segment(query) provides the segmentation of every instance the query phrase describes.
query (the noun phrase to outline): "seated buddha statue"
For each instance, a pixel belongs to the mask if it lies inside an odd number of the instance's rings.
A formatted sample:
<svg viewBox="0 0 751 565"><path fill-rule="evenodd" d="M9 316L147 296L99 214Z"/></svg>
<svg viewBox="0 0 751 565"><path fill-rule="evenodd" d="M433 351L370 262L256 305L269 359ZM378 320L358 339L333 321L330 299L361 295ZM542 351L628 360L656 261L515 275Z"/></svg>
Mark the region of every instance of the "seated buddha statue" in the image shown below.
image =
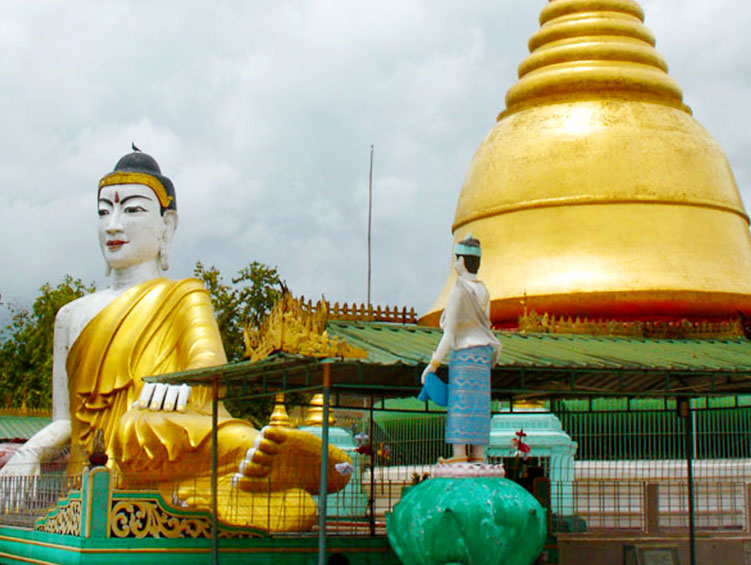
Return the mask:
<svg viewBox="0 0 751 565"><path fill-rule="evenodd" d="M209 509L211 497L211 391L208 386L180 387L180 391L161 388L152 396L152 385L144 386L143 377L220 365L227 362L208 292L197 279L169 280L160 273L168 268L168 250L178 222L175 188L151 156L136 150L120 159L113 171L102 178L98 188L98 238L111 280L110 286L69 303L58 312L55 323L53 366L53 422L28 441L0 473L19 475L38 475L40 463L64 446L70 444L69 474L81 473L93 450L96 435L107 456L107 464L114 472L120 488L156 488L167 501L194 508ZM287 531L307 529L313 525L317 511L311 494L319 494L321 440L312 434L285 428L254 429L247 421L231 417L220 402L218 417L218 516L227 523ZM328 493L343 488L349 477L337 472L335 466L350 460L342 450L329 446Z"/></svg>

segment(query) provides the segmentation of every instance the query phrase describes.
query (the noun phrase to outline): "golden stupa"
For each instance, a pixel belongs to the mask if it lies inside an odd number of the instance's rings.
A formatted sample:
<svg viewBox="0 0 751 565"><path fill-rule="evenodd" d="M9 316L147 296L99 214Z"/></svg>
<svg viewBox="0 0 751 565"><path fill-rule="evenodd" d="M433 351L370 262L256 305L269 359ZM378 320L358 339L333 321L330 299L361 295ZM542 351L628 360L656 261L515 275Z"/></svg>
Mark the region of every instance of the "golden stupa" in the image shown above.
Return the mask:
<svg viewBox="0 0 751 565"><path fill-rule="evenodd" d="M460 194L452 230L455 242L470 233L482 241L483 255L480 277L487 285L492 299L491 318L496 327L515 327L524 305L541 313L627 320L716 319L737 317L737 310L751 310L751 243L749 221L728 162L720 147L683 104L681 87L667 73L667 64L655 49L654 35L645 27L643 9L633 0L549 0L539 16L541 27L529 40L530 55L519 66L519 80L506 94L506 107L474 156ZM453 273L422 323L435 324L453 282Z"/></svg>

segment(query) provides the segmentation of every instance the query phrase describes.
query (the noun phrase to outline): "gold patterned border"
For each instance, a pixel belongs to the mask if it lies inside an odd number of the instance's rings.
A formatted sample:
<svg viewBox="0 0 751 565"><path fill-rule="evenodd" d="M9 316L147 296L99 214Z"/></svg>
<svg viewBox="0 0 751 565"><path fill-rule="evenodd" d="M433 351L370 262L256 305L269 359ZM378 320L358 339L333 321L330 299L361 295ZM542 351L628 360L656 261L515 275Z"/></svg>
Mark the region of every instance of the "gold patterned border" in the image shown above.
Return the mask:
<svg viewBox="0 0 751 565"><path fill-rule="evenodd" d="M110 536L118 538L166 538L170 539L183 538L210 538L212 527L210 515L180 515L171 512L161 504L159 500L148 498L139 499L127 498L116 498L112 500L110 527ZM259 534L249 531L235 531L223 528L220 524L218 538L244 538L259 537Z"/></svg>
<svg viewBox="0 0 751 565"><path fill-rule="evenodd" d="M527 312L526 308L518 320L518 328L521 333L537 333L589 335L675 339L718 339L739 337L744 335L743 325L739 319L714 322L693 322L688 320L674 321L623 321L560 316L556 317L547 313L539 314L534 310Z"/></svg>
<svg viewBox="0 0 751 565"><path fill-rule="evenodd" d="M163 537L172 539L188 537L195 538L209 537L211 527L209 519L198 517L179 517L169 514L154 501L146 500L118 500L113 503L111 514L111 534L119 538L133 537L138 539Z"/></svg>
<svg viewBox="0 0 751 565"><path fill-rule="evenodd" d="M81 530L81 520L82 508L80 499L73 499L51 511L43 522L37 524L36 529L40 531L65 535L80 536Z"/></svg>

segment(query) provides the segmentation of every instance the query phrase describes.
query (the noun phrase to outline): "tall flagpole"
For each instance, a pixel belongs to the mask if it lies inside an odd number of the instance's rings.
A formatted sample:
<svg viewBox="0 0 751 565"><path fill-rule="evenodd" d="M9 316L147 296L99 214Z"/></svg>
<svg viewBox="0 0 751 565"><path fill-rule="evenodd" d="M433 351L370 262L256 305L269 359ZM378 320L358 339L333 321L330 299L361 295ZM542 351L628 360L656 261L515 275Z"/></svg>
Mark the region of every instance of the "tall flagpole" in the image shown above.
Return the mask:
<svg viewBox="0 0 751 565"><path fill-rule="evenodd" d="M368 218L367 241L367 305L371 305L371 239L372 217L372 184L374 147L371 143L370 150L370 164L368 190Z"/></svg>

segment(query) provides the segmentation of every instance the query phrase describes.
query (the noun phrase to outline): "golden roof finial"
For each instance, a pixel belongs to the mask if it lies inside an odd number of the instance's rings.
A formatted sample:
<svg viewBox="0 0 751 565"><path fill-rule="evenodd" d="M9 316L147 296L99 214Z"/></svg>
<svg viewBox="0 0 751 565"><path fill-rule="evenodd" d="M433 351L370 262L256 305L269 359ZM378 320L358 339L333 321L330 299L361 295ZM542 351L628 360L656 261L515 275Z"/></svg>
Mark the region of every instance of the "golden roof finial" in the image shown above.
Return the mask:
<svg viewBox="0 0 751 565"><path fill-rule="evenodd" d="M325 357L366 358L367 354L364 350L351 346L335 335L329 335L327 329L328 305L324 298L314 305L310 301L306 304L303 296L296 300L290 292L284 292L260 327L252 327L248 322L243 331L246 350L246 356L252 362L264 359L276 352L290 353L321 358Z"/></svg>
<svg viewBox="0 0 751 565"><path fill-rule="evenodd" d="M323 394L320 393L313 396L306 414L305 423L308 426L322 426L323 422ZM329 425L336 425L336 420L333 411L329 410Z"/></svg>
<svg viewBox="0 0 751 565"><path fill-rule="evenodd" d="M521 64L518 71L519 80L506 94L507 109L502 116L547 99L553 101L575 97L583 98L603 95L663 103L683 109L681 87L667 73L667 64L655 48L655 37L643 24L644 14L642 9L634 0L552 0L543 9L540 15L541 28L528 41L530 54Z"/></svg>
<svg viewBox="0 0 751 565"><path fill-rule="evenodd" d="M275 405L269 421L269 426L280 427L284 427L286 428L291 427L290 422L290 418L286 410L284 402L284 393L277 393L275 399Z"/></svg>

